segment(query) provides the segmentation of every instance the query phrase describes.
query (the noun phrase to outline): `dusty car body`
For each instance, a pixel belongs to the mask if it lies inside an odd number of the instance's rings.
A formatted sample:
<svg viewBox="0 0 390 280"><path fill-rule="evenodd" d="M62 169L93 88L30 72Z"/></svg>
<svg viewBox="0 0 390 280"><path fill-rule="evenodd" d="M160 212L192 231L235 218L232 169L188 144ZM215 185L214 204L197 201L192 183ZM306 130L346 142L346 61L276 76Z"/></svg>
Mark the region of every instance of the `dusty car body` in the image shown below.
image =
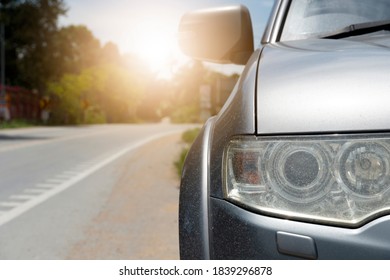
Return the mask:
<svg viewBox="0 0 390 280"><path fill-rule="evenodd" d="M260 45L256 50L250 48L253 41L249 11L243 6L189 13L183 17L179 30L182 50L195 58L216 62L246 64L243 74L221 112L207 121L187 157L181 180L179 220L180 240L180 254L182 259L388 259L390 255L390 73L390 1L379 0L374 2L361 0L333 1L276 0ZM231 32L220 32L224 43L218 46L218 36L211 33L215 30L230 28Z"/></svg>

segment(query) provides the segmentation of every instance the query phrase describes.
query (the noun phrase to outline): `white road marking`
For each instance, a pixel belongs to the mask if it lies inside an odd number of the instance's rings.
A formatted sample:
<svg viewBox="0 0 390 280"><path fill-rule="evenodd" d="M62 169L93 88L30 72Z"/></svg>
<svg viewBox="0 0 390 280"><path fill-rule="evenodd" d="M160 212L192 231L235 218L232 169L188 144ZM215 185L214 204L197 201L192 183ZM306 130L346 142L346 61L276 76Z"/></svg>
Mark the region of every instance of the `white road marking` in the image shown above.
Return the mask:
<svg viewBox="0 0 390 280"><path fill-rule="evenodd" d="M26 189L25 188L24 193L29 193L38 194L42 193L46 191L45 189L39 189L33 188L35 189Z"/></svg>
<svg viewBox="0 0 390 280"><path fill-rule="evenodd" d="M4 202L0 202L0 207L8 207L13 208L21 205L23 203L19 202L3 201Z"/></svg>
<svg viewBox="0 0 390 280"><path fill-rule="evenodd" d="M63 182L67 180L63 178L49 178L51 179L46 179L48 180L44 181L50 185L55 185L55 186L62 183Z"/></svg>
<svg viewBox="0 0 390 280"><path fill-rule="evenodd" d="M79 172L74 171L70 170L71 171L64 171L61 176L66 176L71 177L78 174Z"/></svg>
<svg viewBox="0 0 390 280"><path fill-rule="evenodd" d="M37 188L50 189L55 187L58 185L45 183L39 183L41 184L36 184L35 187Z"/></svg>
<svg viewBox="0 0 390 280"><path fill-rule="evenodd" d="M14 200L29 200L34 198L37 196L31 195L13 195L9 197L9 199Z"/></svg>
<svg viewBox="0 0 390 280"><path fill-rule="evenodd" d="M78 174L80 172L73 172L71 173L63 173L56 176L56 178L60 180L67 179L68 179Z"/></svg>
<svg viewBox="0 0 390 280"><path fill-rule="evenodd" d="M56 185L54 184L36 184L35 187L38 188L44 188L48 190L39 195L35 196L31 199L22 203L10 202L0 202L0 206L9 207L14 207L11 209L1 214L0 219L0 226L1 226L14 219L18 217L24 213L44 202L50 198L58 194L71 187L100 169L113 162L119 158L127 153L136 149L152 141L165 136L177 133L180 131L171 131L169 132L161 133L142 140L134 143L114 154L99 162L91 166L87 166L85 170L81 171L72 177L67 180L63 180Z"/></svg>

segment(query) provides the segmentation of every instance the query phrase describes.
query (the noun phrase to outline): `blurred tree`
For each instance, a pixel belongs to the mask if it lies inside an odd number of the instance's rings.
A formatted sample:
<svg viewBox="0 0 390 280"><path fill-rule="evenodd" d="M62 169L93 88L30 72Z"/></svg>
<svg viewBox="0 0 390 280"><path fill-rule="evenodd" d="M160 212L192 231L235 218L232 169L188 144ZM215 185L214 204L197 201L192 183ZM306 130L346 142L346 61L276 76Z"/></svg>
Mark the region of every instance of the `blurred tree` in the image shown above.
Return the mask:
<svg viewBox="0 0 390 280"><path fill-rule="evenodd" d="M137 108L145 86L142 77L135 71L130 71L122 66L114 64L107 64L100 67L100 71L104 74L105 80L103 90L99 92L100 100L100 105L106 116L108 122L113 123L136 121L138 117L137 114Z"/></svg>
<svg viewBox="0 0 390 280"><path fill-rule="evenodd" d="M81 25L77 26L72 25L59 29L53 36L54 40L50 54L51 59L56 67L52 69L52 77L58 79L64 74L67 73L79 74L83 70L91 67L97 64L101 56L101 48L99 40L95 38L90 30L86 27Z"/></svg>
<svg viewBox="0 0 390 280"><path fill-rule="evenodd" d="M157 79L143 61L134 55L121 55L116 44L109 42L102 46L86 26L68 26L59 28L57 23L59 16L66 14L65 0L0 0L0 21L5 25L6 49L6 75L8 83L23 86L29 89L36 89L43 95L50 96L50 107L52 122L59 123L107 122L125 122L138 120L157 121L166 116L170 116L174 121L183 122L199 121L200 104L199 89L202 84L210 84L214 95L216 85L222 74L218 74L206 68L201 62L195 61L183 66L175 72L175 76L170 80ZM217 112L216 108L212 113Z"/></svg>
<svg viewBox="0 0 390 280"><path fill-rule="evenodd" d="M63 123L67 124L72 123L81 123L83 116L83 110L81 102L81 97L83 92L85 88L82 78L72 74L65 74L59 82L52 82L48 84L48 89L51 94L51 115L50 121L56 123Z"/></svg>
<svg viewBox="0 0 390 280"><path fill-rule="evenodd" d="M57 22L59 16L66 13L64 0L0 0L0 21L5 25L6 35L6 71L8 83L26 87L31 90L36 89L43 96L50 99L48 108L51 112L51 121L57 123L108 122L126 122L137 119L137 109L146 83L151 81L150 72L141 61L134 56L123 57L114 43L108 42L102 47L100 43L86 26L68 26L59 28Z"/></svg>
<svg viewBox="0 0 390 280"><path fill-rule="evenodd" d="M150 80L150 81L141 98L139 105L137 109L138 115L142 120L154 122L159 121L163 118L171 115L172 107L174 103L174 90L172 81L169 80L159 79Z"/></svg>
<svg viewBox="0 0 390 280"><path fill-rule="evenodd" d="M240 75L236 74L229 76L215 71L205 66L199 61L194 61L182 66L176 73L174 78L172 81L172 94L170 98L170 105L168 110L172 120L175 122L198 122L202 121L201 112L201 103L200 92L201 86L206 85L210 87L211 93L209 102L211 107L207 108L209 115L214 115L218 113L229 96Z"/></svg>
<svg viewBox="0 0 390 280"><path fill-rule="evenodd" d="M124 59L121 55L117 46L117 45L111 42L107 42L103 47L101 50L100 62L106 64L113 64L126 66Z"/></svg>
<svg viewBox="0 0 390 280"><path fill-rule="evenodd" d="M113 123L133 121L137 119L136 110L140 99L140 95L143 90L143 85L139 77L133 74L123 67L113 64L107 64L92 67L84 70L79 74L66 74L58 81L48 83L48 89L52 102L51 113L52 111L51 121L55 123L76 124L90 122L108 122Z"/></svg>
<svg viewBox="0 0 390 280"><path fill-rule="evenodd" d="M0 12L0 20L5 26L6 56L6 75L8 83L21 85L33 89L43 90L47 80L51 78L55 72L53 69L57 66L53 64L52 57L48 54L52 53L57 26L58 17L65 14L66 10L65 5L63 0L10 0L6 1L1 1Z"/></svg>
<svg viewBox="0 0 390 280"><path fill-rule="evenodd" d="M203 63L195 60L183 66L177 71L174 80L174 94L175 94L172 105L171 116L172 120L176 122L195 122L199 121L200 105L200 101L199 90L201 85L205 82L205 78L208 72L208 69L204 67Z"/></svg>

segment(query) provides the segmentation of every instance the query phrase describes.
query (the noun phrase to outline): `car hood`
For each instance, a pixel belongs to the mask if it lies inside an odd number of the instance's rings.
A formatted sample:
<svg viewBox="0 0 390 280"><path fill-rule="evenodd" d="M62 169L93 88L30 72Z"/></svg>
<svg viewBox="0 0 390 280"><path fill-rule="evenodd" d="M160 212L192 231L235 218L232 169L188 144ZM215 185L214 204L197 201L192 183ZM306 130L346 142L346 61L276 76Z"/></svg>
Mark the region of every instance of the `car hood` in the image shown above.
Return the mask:
<svg viewBox="0 0 390 280"><path fill-rule="evenodd" d="M390 34L385 32L379 32L374 34L337 40L325 39L318 39L272 44L265 46L260 58L257 85L257 134L326 133L354 131L390 130Z"/></svg>

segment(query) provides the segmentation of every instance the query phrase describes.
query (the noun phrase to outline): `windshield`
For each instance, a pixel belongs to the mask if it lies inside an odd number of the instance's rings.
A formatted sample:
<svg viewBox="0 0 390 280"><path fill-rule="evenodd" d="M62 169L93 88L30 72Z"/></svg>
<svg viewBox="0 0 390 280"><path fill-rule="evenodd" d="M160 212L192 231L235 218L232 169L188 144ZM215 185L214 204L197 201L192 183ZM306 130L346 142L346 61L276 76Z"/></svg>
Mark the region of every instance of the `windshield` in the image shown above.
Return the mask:
<svg viewBox="0 0 390 280"><path fill-rule="evenodd" d="M390 19L390 0L327 0L293 0L290 7L285 23L281 37L281 41L295 40L322 37L322 36L336 31L349 25L361 23L381 21Z"/></svg>

